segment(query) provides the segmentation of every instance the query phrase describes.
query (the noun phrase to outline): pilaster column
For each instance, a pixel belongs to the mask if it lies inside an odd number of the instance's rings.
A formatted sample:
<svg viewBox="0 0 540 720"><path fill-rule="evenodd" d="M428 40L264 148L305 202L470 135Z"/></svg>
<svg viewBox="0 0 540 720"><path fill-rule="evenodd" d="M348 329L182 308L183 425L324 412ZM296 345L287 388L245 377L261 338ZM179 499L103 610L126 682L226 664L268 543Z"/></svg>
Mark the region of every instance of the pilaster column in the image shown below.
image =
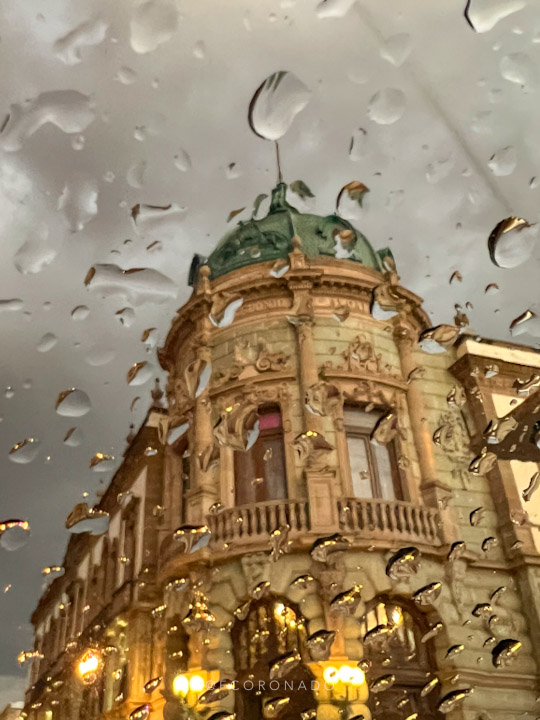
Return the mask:
<svg viewBox="0 0 540 720"><path fill-rule="evenodd" d="M439 499L449 491L448 487L438 479L434 451L432 433L426 421L426 410L423 393L419 382L413 381L408 384L407 397L408 414L420 469L421 478L420 493L427 505L438 507ZM408 325L401 324L395 328L394 335L399 354L403 378L408 378L417 365L413 356L413 349L415 342L415 338L411 329ZM445 542L452 542L455 538L454 524L448 510L439 508L442 520L442 534Z"/></svg>
<svg viewBox="0 0 540 720"><path fill-rule="evenodd" d="M193 523L203 523L209 507L215 502L216 490L209 463L209 459L215 443L213 432L211 409L210 388L209 381L203 391L195 398L194 409L194 421L193 435L194 449L191 466L194 480L192 489L187 498L188 504L187 512L188 522ZM210 348L211 324L207 313L199 321L197 331L199 339L199 344L196 355L196 361L199 365L199 370L193 391L195 394L200 375L206 366L211 366L211 352Z"/></svg>

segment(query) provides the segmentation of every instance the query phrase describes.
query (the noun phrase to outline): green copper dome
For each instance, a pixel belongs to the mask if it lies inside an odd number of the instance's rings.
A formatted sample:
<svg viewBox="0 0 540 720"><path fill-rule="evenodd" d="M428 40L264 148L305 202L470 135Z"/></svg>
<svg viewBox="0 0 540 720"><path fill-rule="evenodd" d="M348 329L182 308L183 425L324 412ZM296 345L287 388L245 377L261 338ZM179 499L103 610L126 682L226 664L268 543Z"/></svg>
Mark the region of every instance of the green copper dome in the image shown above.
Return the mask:
<svg viewBox="0 0 540 720"><path fill-rule="evenodd" d="M301 250L309 257L327 256L357 262L380 271L384 270L382 260L392 254L388 248L376 252L365 237L348 222L334 214L325 217L301 213L286 201L287 184L281 182L274 188L268 214L263 218L241 222L224 236L206 261L196 254L192 264L189 281L192 286L196 281L199 267L203 264L208 264L213 279L240 268L262 262L286 258L293 248L292 239L295 234L301 238Z"/></svg>

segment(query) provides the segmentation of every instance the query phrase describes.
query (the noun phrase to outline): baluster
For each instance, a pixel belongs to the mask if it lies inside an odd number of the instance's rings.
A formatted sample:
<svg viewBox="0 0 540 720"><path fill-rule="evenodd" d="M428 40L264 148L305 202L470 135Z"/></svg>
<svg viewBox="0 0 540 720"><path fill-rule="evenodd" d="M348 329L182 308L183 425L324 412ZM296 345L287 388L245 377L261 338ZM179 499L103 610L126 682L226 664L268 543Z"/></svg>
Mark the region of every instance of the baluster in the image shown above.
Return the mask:
<svg viewBox="0 0 540 720"><path fill-rule="evenodd" d="M367 529L372 522L372 510L371 505L369 501L361 500L359 502L360 517L359 519L360 529L363 530ZM370 512L368 513L368 507Z"/></svg>
<svg viewBox="0 0 540 720"><path fill-rule="evenodd" d="M359 521L359 510L361 511L363 505L351 500L346 503L346 506L350 509L346 514L350 528L354 531L359 529L361 523Z"/></svg>
<svg viewBox="0 0 540 720"><path fill-rule="evenodd" d="M405 509L402 505L398 504L396 508L397 524L397 528L400 533L406 532L406 520Z"/></svg>
<svg viewBox="0 0 540 720"><path fill-rule="evenodd" d="M292 524L287 517L286 508L285 503L280 503L277 508L279 527L286 525L291 525L292 530Z"/></svg>
<svg viewBox="0 0 540 720"><path fill-rule="evenodd" d="M298 504L298 513L299 529L302 531L309 530L308 523L307 503L301 500Z"/></svg>
<svg viewBox="0 0 540 720"><path fill-rule="evenodd" d="M257 534L264 535L268 533L269 531L267 520L266 507L257 508L257 515L258 519L257 526Z"/></svg>

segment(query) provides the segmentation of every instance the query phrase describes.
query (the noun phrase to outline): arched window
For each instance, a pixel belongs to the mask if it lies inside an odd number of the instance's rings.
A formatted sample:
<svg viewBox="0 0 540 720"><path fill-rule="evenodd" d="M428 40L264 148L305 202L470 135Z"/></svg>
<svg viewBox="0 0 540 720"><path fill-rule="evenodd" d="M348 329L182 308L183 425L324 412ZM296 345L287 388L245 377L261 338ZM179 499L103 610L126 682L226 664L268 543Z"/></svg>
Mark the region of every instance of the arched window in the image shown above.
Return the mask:
<svg viewBox="0 0 540 720"><path fill-rule="evenodd" d="M371 443L371 434L381 416L375 412L366 412L363 408L352 406L346 406L344 410L344 424L349 456L353 496L361 498L380 498L388 500L403 500L404 496L400 474L397 462L397 455L393 440L384 445Z"/></svg>
<svg viewBox="0 0 540 720"><path fill-rule="evenodd" d="M235 487L235 504L239 505L283 499L287 497L287 487L282 417L278 406L270 405L259 408L259 434L257 440L248 451L236 451L234 455Z"/></svg>
<svg viewBox="0 0 540 720"><path fill-rule="evenodd" d="M304 621L298 609L279 597L271 596L252 602L245 619L235 621L232 632L236 674L239 690L235 693L237 720L250 720L263 717L263 705L273 698L290 697L289 702L280 715L280 720L297 720L303 712L316 708L316 704L311 687L313 676L305 663L310 660L305 645L306 634ZM290 653L298 653L303 660L282 677L271 678L271 668L276 661Z"/></svg>
<svg viewBox="0 0 540 720"><path fill-rule="evenodd" d="M443 717L436 710L437 690L422 698L421 691L436 669L434 652L429 641L424 643L422 639L429 626L425 616L417 610L414 604L402 599L381 596L370 603L362 620L362 636L364 640L364 659L369 661L368 681L371 684L384 675L394 675L395 681L391 687L379 693L370 692L369 703L374 720L399 720L416 712L420 718L429 720ZM388 633L369 633L380 626L388 628Z"/></svg>

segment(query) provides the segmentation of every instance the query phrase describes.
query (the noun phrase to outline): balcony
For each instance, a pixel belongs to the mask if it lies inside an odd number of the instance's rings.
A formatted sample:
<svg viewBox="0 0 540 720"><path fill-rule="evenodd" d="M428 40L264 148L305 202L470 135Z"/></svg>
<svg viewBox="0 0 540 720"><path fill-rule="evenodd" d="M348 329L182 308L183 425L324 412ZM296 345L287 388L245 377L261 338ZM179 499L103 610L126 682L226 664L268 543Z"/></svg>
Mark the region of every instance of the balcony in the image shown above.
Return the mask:
<svg viewBox="0 0 540 720"><path fill-rule="evenodd" d="M393 548L401 544L417 545L426 551L431 550L436 552L444 544L440 514L436 508L407 502L376 499L342 498L334 499L336 523L331 527L318 527L307 500L278 500L228 508L216 515L208 515L207 522L211 535L208 548L187 556L170 535L164 542L160 551L162 568L175 558L175 563L188 564L201 558L201 553L209 555L224 552L230 554L270 550L270 534L278 528L289 527L288 539L293 541L293 547L308 547L319 537L338 532L343 534L357 545L374 545L384 548ZM165 568L165 575L170 568Z"/></svg>

